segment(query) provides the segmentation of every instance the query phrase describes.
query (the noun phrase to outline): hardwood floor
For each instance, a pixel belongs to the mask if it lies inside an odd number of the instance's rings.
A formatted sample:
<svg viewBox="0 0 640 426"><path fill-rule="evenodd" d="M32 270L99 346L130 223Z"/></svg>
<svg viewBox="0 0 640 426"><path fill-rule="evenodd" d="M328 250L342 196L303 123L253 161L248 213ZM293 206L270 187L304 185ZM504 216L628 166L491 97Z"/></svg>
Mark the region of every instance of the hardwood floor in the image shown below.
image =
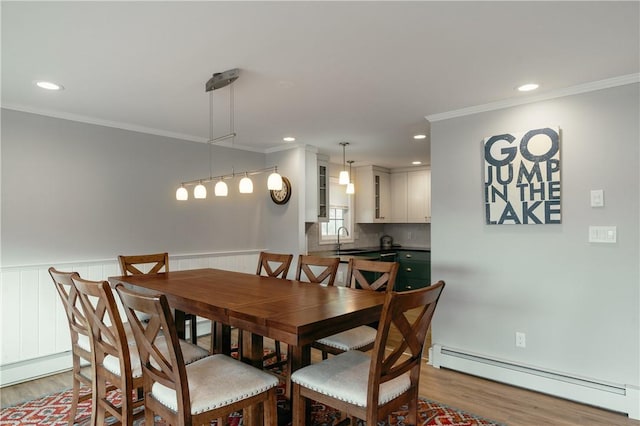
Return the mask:
<svg viewBox="0 0 640 426"><path fill-rule="evenodd" d="M471 413L513 426L540 426L544 425L563 426L573 425L588 426L592 425L623 426L640 426L640 421L629 419L624 415L495 382L446 369L437 369L425 364L421 371L420 394L422 396ZM0 399L3 407L14 405L20 402L65 389L71 387L71 372L65 372L48 377L13 386L0 389ZM209 340L206 336L198 340L201 346L208 348ZM312 357L315 363L321 358L314 350Z"/></svg>

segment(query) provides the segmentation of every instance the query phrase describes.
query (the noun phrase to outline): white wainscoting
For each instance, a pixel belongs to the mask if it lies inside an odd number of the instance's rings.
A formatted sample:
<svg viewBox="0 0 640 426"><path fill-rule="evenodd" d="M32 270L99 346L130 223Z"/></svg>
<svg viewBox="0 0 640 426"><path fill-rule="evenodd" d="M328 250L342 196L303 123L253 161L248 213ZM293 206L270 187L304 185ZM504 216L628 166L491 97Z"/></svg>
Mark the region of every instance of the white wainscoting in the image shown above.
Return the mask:
<svg viewBox="0 0 640 426"><path fill-rule="evenodd" d="M17 383L48 375L71 368L70 341L67 319L61 302L47 269L52 266L62 271L76 271L84 278L92 280L105 280L110 276L120 275L120 269L116 259L98 260L4 267L0 271L0 331L1 335L0 360L0 387ZM254 250L170 256L170 270L174 271L204 268L217 268L242 272L255 273L260 249ZM203 323L201 329L209 329Z"/></svg>

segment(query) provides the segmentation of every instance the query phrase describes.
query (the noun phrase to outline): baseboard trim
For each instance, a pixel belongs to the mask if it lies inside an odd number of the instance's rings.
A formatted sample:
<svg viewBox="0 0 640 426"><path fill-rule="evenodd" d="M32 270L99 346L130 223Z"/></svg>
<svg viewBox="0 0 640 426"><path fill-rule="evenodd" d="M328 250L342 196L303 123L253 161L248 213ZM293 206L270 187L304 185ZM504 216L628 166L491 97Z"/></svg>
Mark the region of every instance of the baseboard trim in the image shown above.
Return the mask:
<svg viewBox="0 0 640 426"><path fill-rule="evenodd" d="M72 358L71 351L64 352L3 365L0 365L0 388L13 385L70 370L72 369Z"/></svg>
<svg viewBox="0 0 640 426"><path fill-rule="evenodd" d="M640 389L634 386L612 383L592 378L580 377L566 373L550 371L540 368L498 359L453 348L448 348L436 344L430 350L430 363L437 368L443 367L500 382L532 390L570 400L627 414L631 419L640 419Z"/></svg>

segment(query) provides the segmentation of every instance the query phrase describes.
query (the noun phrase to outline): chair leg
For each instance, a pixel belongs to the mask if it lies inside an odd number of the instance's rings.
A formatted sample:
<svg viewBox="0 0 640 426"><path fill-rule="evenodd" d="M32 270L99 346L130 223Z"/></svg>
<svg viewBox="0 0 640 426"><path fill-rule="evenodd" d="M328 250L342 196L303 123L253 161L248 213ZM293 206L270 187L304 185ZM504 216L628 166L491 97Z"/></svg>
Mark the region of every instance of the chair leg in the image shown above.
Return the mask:
<svg viewBox="0 0 640 426"><path fill-rule="evenodd" d="M153 411L146 407L145 408L145 425L154 425L155 420L155 416Z"/></svg>
<svg viewBox="0 0 640 426"><path fill-rule="evenodd" d="M79 393L81 382L74 376L73 382L72 400L71 407L69 412L69 416L68 425L73 426L75 423L75 418L77 413L77 409L79 400ZM74 375L80 372L76 373L76 369L74 365Z"/></svg>
<svg viewBox="0 0 640 426"><path fill-rule="evenodd" d="M273 388L268 391L268 399L263 402L264 424L270 426L276 426L278 422L277 419L277 399L276 388Z"/></svg>
<svg viewBox="0 0 640 426"><path fill-rule="evenodd" d="M306 418L306 398L301 396L300 391L300 385L294 383L293 387L292 404L292 426L305 426Z"/></svg>

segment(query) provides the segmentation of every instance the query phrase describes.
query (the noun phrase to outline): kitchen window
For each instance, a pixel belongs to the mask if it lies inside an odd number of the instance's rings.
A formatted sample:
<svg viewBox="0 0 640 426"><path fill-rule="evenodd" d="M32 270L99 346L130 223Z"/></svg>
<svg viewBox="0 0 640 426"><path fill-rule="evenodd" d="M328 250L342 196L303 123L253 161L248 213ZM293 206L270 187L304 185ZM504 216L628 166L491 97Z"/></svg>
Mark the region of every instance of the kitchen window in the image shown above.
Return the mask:
<svg viewBox="0 0 640 426"><path fill-rule="evenodd" d="M320 223L319 232L319 244L330 244L337 243L337 232L342 226L348 230L349 235L347 236L345 231L341 229L340 242L346 243L353 242L353 217L352 200L353 196L346 194L346 186L338 184L338 179L330 177L330 187L329 218L328 222Z"/></svg>

